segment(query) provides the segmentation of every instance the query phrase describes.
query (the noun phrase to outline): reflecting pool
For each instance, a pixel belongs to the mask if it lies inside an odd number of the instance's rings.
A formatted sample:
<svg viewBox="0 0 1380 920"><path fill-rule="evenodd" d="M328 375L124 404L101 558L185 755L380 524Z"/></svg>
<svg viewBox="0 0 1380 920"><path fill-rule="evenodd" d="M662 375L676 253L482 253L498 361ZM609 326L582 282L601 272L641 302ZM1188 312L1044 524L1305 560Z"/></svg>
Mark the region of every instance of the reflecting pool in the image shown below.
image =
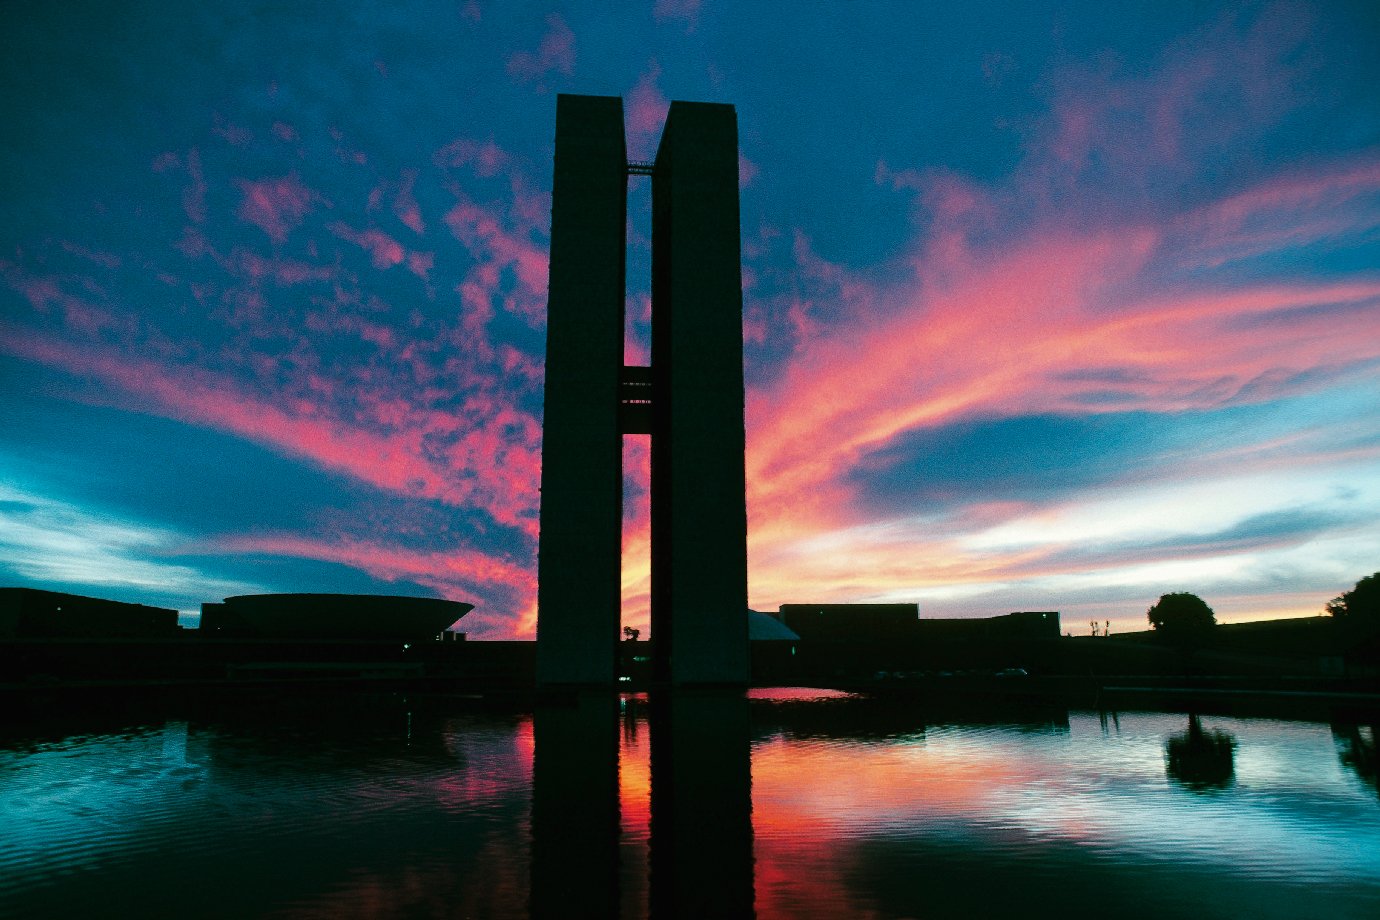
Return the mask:
<svg viewBox="0 0 1380 920"><path fill-rule="evenodd" d="M818 691L759 691L744 697L598 697L526 711L498 710L473 701L348 697L252 705L242 702L30 720L0 728L0 917L457 917L596 916L920 917L1021 915L1151 917L1380 917L1380 819L1375 726L1149 712L1106 713L1042 709L947 713L909 703Z"/></svg>

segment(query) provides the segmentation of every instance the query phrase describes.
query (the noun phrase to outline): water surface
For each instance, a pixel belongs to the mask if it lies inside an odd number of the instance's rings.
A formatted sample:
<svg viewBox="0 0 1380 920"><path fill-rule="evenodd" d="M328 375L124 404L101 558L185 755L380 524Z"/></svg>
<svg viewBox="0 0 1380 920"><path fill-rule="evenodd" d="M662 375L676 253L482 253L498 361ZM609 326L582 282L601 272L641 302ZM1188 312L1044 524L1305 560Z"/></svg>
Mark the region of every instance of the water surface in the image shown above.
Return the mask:
<svg viewBox="0 0 1380 920"><path fill-rule="evenodd" d="M1137 917L1380 917L1380 812L1373 726L1204 716L1196 727L1185 714L1048 710L937 715L906 703L776 690L751 699L657 703L639 695L534 713L494 711L451 702L363 698L257 706L228 704L168 715L146 712L11 725L0 739L0 916L316 917L668 915L687 908L761 917L919 917L1013 913Z"/></svg>

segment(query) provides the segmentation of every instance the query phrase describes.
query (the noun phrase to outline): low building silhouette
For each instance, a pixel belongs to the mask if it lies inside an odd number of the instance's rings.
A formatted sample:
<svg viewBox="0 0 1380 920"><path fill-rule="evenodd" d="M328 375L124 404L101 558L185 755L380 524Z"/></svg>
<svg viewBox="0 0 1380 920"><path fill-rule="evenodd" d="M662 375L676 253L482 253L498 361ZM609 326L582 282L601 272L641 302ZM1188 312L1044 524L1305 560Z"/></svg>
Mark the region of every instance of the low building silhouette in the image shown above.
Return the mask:
<svg viewBox="0 0 1380 920"><path fill-rule="evenodd" d="M480 682L487 686L529 685L533 679L530 643L483 643L488 648L476 649L450 628L474 608L471 604L431 598L329 594L275 594L239 596L203 605L201 628L180 628L175 610L27 588L0 588L0 688L57 690L92 686L166 688L184 684L261 686L375 684L379 681L418 681L439 679Z"/></svg>
<svg viewBox="0 0 1380 920"><path fill-rule="evenodd" d="M872 640L880 641L914 637L919 621L918 603L892 603L888 604L782 604L777 618L803 640L811 642L820 641L826 642Z"/></svg>
<svg viewBox="0 0 1380 920"><path fill-rule="evenodd" d="M921 619L917 603L863 604L845 604L782 604L778 616L780 621L807 642L910 641L925 639L937 640L1024 639L1058 638L1060 634L1060 617L1058 611L1025 611L985 618Z"/></svg>
<svg viewBox="0 0 1380 920"><path fill-rule="evenodd" d="M203 603L200 631L206 637L257 639L380 640L434 641L474 608L472 604L433 598L340 594L290 593L233 596L219 603Z"/></svg>
<svg viewBox="0 0 1380 920"><path fill-rule="evenodd" d="M780 682L910 676L957 671L1004 672L1049 672L1057 663L1056 647L1060 636L1060 617L1057 611L1021 611L993 617L962 619L920 619L917 603L890 604L783 604L776 618L800 637L788 659L777 655L754 675Z"/></svg>
<svg viewBox="0 0 1380 920"><path fill-rule="evenodd" d="M42 639L87 638L154 638L176 635L179 630L177 610L23 587L0 588L0 637Z"/></svg>

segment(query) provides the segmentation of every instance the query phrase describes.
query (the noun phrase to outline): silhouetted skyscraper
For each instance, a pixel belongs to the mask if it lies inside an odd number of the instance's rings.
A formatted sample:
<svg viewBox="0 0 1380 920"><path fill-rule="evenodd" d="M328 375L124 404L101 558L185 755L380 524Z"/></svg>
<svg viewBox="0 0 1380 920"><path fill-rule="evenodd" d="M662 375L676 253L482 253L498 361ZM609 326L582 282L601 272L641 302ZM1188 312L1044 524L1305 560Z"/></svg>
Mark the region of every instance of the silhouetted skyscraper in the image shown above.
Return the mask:
<svg viewBox="0 0 1380 920"><path fill-rule="evenodd" d="M614 681L620 617L621 501L622 490L619 385L622 366L627 163L621 98L558 96L549 279L538 594L538 680L550 684L600 684Z"/></svg>
<svg viewBox="0 0 1380 920"><path fill-rule="evenodd" d="M736 114L730 105L672 102L654 165L627 163L620 98L563 95L558 97L549 294L538 607L538 680L544 684L608 684L614 682L620 617L621 513L621 434L648 433L652 435L652 634L655 678L677 684L738 684L748 679L746 532L740 255ZM628 172L650 173L653 190L652 366L623 367L626 186Z"/></svg>

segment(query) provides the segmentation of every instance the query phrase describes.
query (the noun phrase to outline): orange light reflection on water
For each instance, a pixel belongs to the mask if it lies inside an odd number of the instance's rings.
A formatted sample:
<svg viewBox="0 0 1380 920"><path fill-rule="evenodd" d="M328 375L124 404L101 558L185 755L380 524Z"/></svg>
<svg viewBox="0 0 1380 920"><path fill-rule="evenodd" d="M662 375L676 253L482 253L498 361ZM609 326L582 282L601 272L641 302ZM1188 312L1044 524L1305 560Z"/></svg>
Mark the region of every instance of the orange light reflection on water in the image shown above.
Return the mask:
<svg viewBox="0 0 1380 920"><path fill-rule="evenodd" d="M621 915L625 917L647 916L648 907L650 819L651 815L651 780L650 731L646 716L646 694L631 694L623 696L620 707L622 716L619 762L619 803L621 830L619 859Z"/></svg>
<svg viewBox="0 0 1380 920"><path fill-rule="evenodd" d="M1036 780L1039 772L1031 765L978 750L966 750L959 756L929 750L922 736L910 744L837 741L809 743L777 737L755 745L753 752L753 816L757 911L760 917L816 917L823 904L836 914L859 917L877 916L872 907L861 901L844 876L852 864L846 853L859 838L903 830L923 814L932 819L936 813L972 813L1000 790Z"/></svg>

